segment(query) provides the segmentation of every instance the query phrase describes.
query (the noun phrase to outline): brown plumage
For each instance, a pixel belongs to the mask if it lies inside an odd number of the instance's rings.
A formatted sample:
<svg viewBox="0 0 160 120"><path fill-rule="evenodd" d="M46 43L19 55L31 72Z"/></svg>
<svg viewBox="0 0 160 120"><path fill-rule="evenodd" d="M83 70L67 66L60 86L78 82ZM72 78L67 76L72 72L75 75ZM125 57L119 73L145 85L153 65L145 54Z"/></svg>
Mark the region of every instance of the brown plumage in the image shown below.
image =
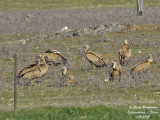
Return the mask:
<svg viewBox="0 0 160 120"><path fill-rule="evenodd" d="M74 76L72 75L68 72L66 67L63 67L62 71L62 75L66 78L69 79L65 81L64 84L70 85L75 83Z"/></svg>
<svg viewBox="0 0 160 120"><path fill-rule="evenodd" d="M50 65L58 66L59 65L62 63L65 64L67 63L67 59L60 54L61 53L56 50L51 51L53 50L51 50L46 51L43 55L43 56L47 56L48 58L48 62L46 62Z"/></svg>
<svg viewBox="0 0 160 120"><path fill-rule="evenodd" d="M150 66L150 63L153 62L153 59L151 54L150 53L145 61L138 64L131 70L131 74L140 72L146 70L148 70Z"/></svg>
<svg viewBox="0 0 160 120"><path fill-rule="evenodd" d="M37 56L36 61L36 63L34 64L29 65L25 67L18 73L18 77L21 77L26 73L30 71L34 70L38 68L40 63L40 60Z"/></svg>
<svg viewBox="0 0 160 120"><path fill-rule="evenodd" d="M128 41L126 40L125 39L123 47L119 50L119 60L121 65L124 65L126 60L130 59L128 58L131 57L131 50L128 45Z"/></svg>
<svg viewBox="0 0 160 120"><path fill-rule="evenodd" d="M87 60L89 61L92 67L93 68L102 67L106 66L107 68L107 65L104 61L102 57L96 53L90 50L89 51L89 47L90 46L86 45L86 49L85 52Z"/></svg>
<svg viewBox="0 0 160 120"><path fill-rule="evenodd" d="M36 64L32 64L28 66L23 68L18 74L18 78L22 78L26 80L29 80L30 81L30 85L32 85L34 83L33 80L34 79L41 77L46 73L48 69L48 65L46 63L45 59L41 56L40 55L38 59L37 57Z"/></svg>
<svg viewBox="0 0 160 120"><path fill-rule="evenodd" d="M116 64L116 62L112 62L112 65L109 72L109 77L110 81L120 81L121 77L121 66Z"/></svg>

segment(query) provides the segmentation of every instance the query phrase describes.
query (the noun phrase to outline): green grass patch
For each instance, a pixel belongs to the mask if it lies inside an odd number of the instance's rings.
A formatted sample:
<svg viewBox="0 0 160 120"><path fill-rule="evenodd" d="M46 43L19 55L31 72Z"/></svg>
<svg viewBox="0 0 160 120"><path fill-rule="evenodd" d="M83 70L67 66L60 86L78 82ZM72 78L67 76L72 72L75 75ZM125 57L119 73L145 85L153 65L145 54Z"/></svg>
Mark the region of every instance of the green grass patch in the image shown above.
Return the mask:
<svg viewBox="0 0 160 120"><path fill-rule="evenodd" d="M39 108L31 110L26 110L14 112L13 111L9 112L1 112L0 115L0 119L3 120L30 120L28 119L33 120L135 120L137 115L138 116L142 114L131 115L133 114L128 114L128 110L121 110L113 109L102 106L98 106L96 107L87 107L83 108L77 107L65 107L59 108L51 107ZM152 115L149 114L149 111L146 110L146 115L150 116L150 120L156 120L160 119L160 114Z"/></svg>

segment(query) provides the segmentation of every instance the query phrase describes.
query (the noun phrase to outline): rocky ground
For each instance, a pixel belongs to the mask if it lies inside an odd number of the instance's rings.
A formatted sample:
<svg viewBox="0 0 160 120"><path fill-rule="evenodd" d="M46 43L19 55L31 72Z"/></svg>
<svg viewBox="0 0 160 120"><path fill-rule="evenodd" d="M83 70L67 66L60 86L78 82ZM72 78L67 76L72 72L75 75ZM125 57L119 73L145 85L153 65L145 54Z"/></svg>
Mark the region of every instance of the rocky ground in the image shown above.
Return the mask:
<svg viewBox="0 0 160 120"><path fill-rule="evenodd" d="M112 8L104 7L102 8L90 8L80 9L82 8L76 9L56 10L46 10L40 11L42 10L30 11L16 11L0 12L0 35L9 34L15 34L42 33L54 33L62 29L63 27L68 26L68 28L73 30L78 29L82 29L84 28L102 24L105 25L105 24L109 25L113 22L116 22L120 24L132 23L137 25L148 24L159 24L160 22L160 11L158 10L160 7L156 7L152 8L151 7L147 7L144 9L145 13L144 17L137 17L136 14L136 8Z"/></svg>

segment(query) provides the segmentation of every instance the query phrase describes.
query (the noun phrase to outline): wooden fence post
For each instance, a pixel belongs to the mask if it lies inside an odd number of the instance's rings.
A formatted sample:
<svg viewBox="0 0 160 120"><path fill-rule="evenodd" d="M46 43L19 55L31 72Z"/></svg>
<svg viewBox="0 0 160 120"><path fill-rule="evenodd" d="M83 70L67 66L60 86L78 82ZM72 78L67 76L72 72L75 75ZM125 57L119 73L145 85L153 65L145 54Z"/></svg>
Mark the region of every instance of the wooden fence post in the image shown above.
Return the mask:
<svg viewBox="0 0 160 120"><path fill-rule="evenodd" d="M143 16L144 12L143 14L144 11L143 10L143 0L137 0L137 15L139 16Z"/></svg>
<svg viewBox="0 0 160 120"><path fill-rule="evenodd" d="M15 52L14 57L14 112L16 110L17 100L17 93L16 95L17 89L17 74L16 76L17 72L17 54Z"/></svg>

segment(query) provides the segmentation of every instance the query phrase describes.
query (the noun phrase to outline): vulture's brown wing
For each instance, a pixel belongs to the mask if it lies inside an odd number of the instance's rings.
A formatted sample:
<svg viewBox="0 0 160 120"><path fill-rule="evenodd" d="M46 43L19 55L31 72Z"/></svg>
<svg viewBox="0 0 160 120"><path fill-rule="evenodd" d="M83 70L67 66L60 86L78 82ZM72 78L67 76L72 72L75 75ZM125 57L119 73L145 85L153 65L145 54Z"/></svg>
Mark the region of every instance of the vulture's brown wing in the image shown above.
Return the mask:
<svg viewBox="0 0 160 120"><path fill-rule="evenodd" d="M18 77L21 77L26 73L30 71L32 71L38 68L38 65L34 64L32 64L30 65L25 67L18 73Z"/></svg>
<svg viewBox="0 0 160 120"><path fill-rule="evenodd" d="M143 66L144 66L144 62L142 63L140 63L135 66L131 71L131 73L139 72L140 71L144 69Z"/></svg>
<svg viewBox="0 0 160 120"><path fill-rule="evenodd" d="M104 62L102 58L92 52L88 52L90 53L86 53L87 59L94 64L98 66L104 64Z"/></svg>
<svg viewBox="0 0 160 120"><path fill-rule="evenodd" d="M29 65L23 68L23 69L30 68L31 68L37 65L38 64L33 64Z"/></svg>
<svg viewBox="0 0 160 120"><path fill-rule="evenodd" d="M57 54L57 62L62 62L63 64L67 63L67 59L60 54L59 53L55 53Z"/></svg>
<svg viewBox="0 0 160 120"><path fill-rule="evenodd" d="M48 57L48 61L49 63L58 64L65 63L63 64L67 63L67 59L62 56L61 54L57 53L53 53L55 52L51 53L44 53L43 57L44 56L47 56Z"/></svg>
<svg viewBox="0 0 160 120"><path fill-rule="evenodd" d="M43 76L47 71L48 69L48 65L46 64L44 64L40 66L39 69L40 72L38 76L39 77Z"/></svg>
<svg viewBox="0 0 160 120"><path fill-rule="evenodd" d="M56 60L58 56L58 55L52 52L53 53L44 53L43 56L45 56L49 59L48 60L47 62L51 63L52 62L56 62Z"/></svg>
<svg viewBox="0 0 160 120"><path fill-rule="evenodd" d="M64 57L59 53L55 53L56 55L56 59L58 63L61 62L64 64L67 63L67 59Z"/></svg>
<svg viewBox="0 0 160 120"><path fill-rule="evenodd" d="M36 69L29 71L24 74L23 74L22 78L23 76L23 79L34 79L38 77L40 73L40 70L39 69Z"/></svg>

